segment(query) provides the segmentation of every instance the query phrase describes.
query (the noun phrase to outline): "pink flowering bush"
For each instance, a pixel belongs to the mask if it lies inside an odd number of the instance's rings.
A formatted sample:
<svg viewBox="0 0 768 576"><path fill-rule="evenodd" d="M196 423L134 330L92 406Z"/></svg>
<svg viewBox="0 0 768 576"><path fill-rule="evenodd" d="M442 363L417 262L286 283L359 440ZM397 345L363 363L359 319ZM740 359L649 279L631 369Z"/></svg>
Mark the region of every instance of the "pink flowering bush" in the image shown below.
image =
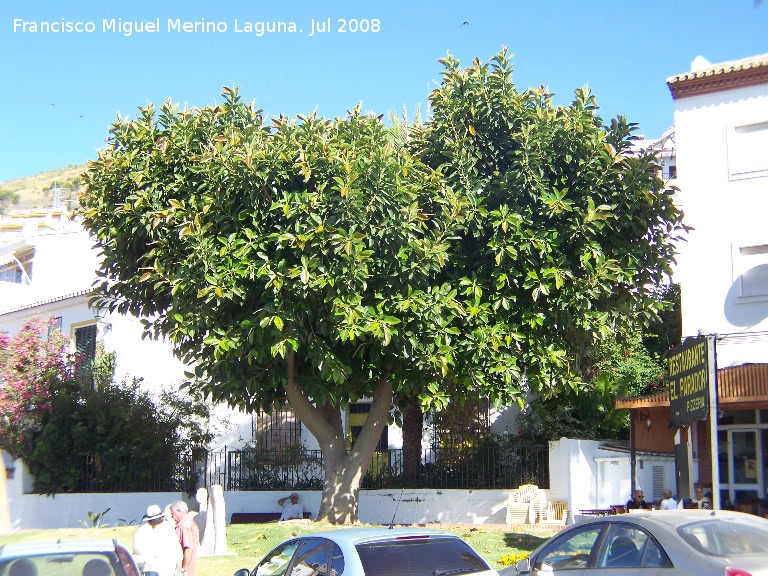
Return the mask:
<svg viewBox="0 0 768 576"><path fill-rule="evenodd" d="M74 357L67 353L69 339L56 330L48 331L51 322L33 316L25 321L19 333L13 336L6 333L0 333L0 447L16 458L23 452L24 445L29 443L36 432L40 430L43 420L52 410L52 397L58 389L74 384L71 377Z"/></svg>

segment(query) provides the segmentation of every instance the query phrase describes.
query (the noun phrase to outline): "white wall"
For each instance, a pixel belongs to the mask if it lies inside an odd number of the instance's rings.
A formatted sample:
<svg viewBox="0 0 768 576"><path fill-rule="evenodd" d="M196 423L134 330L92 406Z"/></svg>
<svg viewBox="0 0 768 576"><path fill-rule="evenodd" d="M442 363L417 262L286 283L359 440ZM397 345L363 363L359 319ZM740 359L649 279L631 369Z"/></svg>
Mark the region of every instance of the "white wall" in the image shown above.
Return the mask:
<svg viewBox="0 0 768 576"><path fill-rule="evenodd" d="M768 261L768 257L742 258L738 249L745 246L768 245L768 228L764 219L768 208L768 176L755 173L755 177L735 178L732 173L740 153L733 145L735 126L768 121L768 84L752 86L675 100L675 121L678 171L679 202L685 213L685 223L695 229L688 235L688 241L679 244L680 253L674 279L682 285L682 315L684 336L696 335L700 329L705 334L768 331L768 296L760 298L742 296L740 278L749 262ZM768 351L765 343L743 341L736 347L726 341L718 342L718 366L722 368L749 362L765 362Z"/></svg>
<svg viewBox="0 0 768 576"><path fill-rule="evenodd" d="M29 474L18 461L15 477L7 482L12 530L27 529L81 527L80 521L88 522L88 511L97 514L109 509L100 522L113 526L121 524L139 524L148 505L157 504L163 507L178 499L187 499L191 509L197 509L197 502L179 493L59 494L53 497L23 493L23 485L29 482ZM503 524L506 520L506 507L509 491L503 490L364 490L359 493L359 518L362 523L389 524L393 521L400 524L444 523L489 524ZM285 496L287 492L253 491L224 491L227 523L234 512L279 512L278 499ZM321 491L299 492L301 502L314 518L319 510Z"/></svg>
<svg viewBox="0 0 768 576"><path fill-rule="evenodd" d="M69 337L75 336L69 330L70 325L86 322L93 322L93 315L87 307L87 296L79 296L46 304L30 309L25 309L0 315L0 332L17 333L28 318L35 316L45 320L51 317L62 317L62 331Z"/></svg>
<svg viewBox="0 0 768 576"><path fill-rule="evenodd" d="M37 227L30 227L35 231L15 244L4 246L4 250L15 251L21 245L33 247L35 251L33 259L30 285L23 285L0 282L0 311L27 304L63 296L90 288L98 265L98 256L88 235L79 224L64 220L56 220L57 231L42 227L38 233Z"/></svg>
<svg viewBox="0 0 768 576"><path fill-rule="evenodd" d="M176 388L185 379L184 372L190 369L174 356L172 344L166 340L142 339L142 325L139 319L130 315L108 314L103 320L100 326L100 337L103 341L105 349L116 352L115 378L118 383L129 377L143 378L145 389L151 390L161 388Z"/></svg>
<svg viewBox="0 0 768 576"><path fill-rule="evenodd" d="M565 501L577 520L581 509L606 509L615 504L625 504L630 495L630 456L627 452L603 447L599 441L566 439L550 442L550 489L543 492L546 500ZM395 523L410 524L437 523L454 524L505 524L509 490L438 489L404 489L400 490L364 490L359 493L359 520L364 523L389 524L394 516ZM60 494L53 498L22 493L26 483L29 488L29 476L18 461L15 479L7 481L12 528L74 527L87 518L88 510L97 513L112 508L102 521L111 525L140 519L147 506L154 503L163 506L184 496L177 493L146 494ZM279 512L277 501L286 492L256 491L224 491L227 519L235 512ZM674 489L674 461L672 456L641 454L637 456L637 487L644 490L648 501L654 497L653 466L663 466L663 487ZM319 511L321 491L299 492L302 505L314 516Z"/></svg>
<svg viewBox="0 0 768 576"><path fill-rule="evenodd" d="M473 491L469 490L421 490L391 491L373 490L360 492L359 518L362 523L377 524L389 524L394 519L395 524L417 524L432 523L455 524L505 524L508 491L500 490ZM11 498L11 524L13 530L82 527L81 521L88 522L88 511L98 513L111 508L100 521L110 526L125 524L139 524L149 504L157 504L163 507L178 499L187 499L192 510L197 508L195 502L178 493L124 493L120 494L59 494L55 498L39 495L24 495ZM224 492L227 523L234 512L278 512L277 499L286 496L285 492L244 492ZM319 509L321 492L299 492L302 504L314 517Z"/></svg>
<svg viewBox="0 0 768 576"><path fill-rule="evenodd" d="M615 450L604 447L600 441L562 438L549 443L550 481L550 496L552 500L565 501L578 520L578 511L584 509L606 509L613 505L623 505L629 500L631 489L631 467L630 454L625 450ZM650 455L639 453L636 457L636 487L643 490L648 501L661 496L654 493L653 476L654 465L663 467L663 476L664 488L669 488L675 493L675 477L674 456Z"/></svg>

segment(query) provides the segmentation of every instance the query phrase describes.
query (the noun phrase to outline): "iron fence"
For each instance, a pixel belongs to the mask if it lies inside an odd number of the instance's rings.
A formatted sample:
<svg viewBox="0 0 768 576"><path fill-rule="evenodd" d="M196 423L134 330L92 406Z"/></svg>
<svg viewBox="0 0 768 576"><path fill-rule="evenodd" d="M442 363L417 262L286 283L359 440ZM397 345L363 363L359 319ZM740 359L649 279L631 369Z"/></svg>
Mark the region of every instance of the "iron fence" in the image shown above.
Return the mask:
<svg viewBox="0 0 768 576"><path fill-rule="evenodd" d="M531 483L543 488L549 488L549 454L547 445L433 448L423 451L420 465L408 471L404 468L402 448L376 452L361 485L363 489L403 488L460 489L509 489ZM208 455L205 474L207 485L220 484L227 490L317 490L322 488L324 477L322 454L319 450L294 449L284 450L249 449L215 452Z"/></svg>
<svg viewBox="0 0 768 576"><path fill-rule="evenodd" d="M77 478L70 491L75 493L160 492L194 492L197 482L197 477L194 471L191 457L186 456L175 462L151 462L144 458L129 456L88 455L83 457L81 466L77 473Z"/></svg>

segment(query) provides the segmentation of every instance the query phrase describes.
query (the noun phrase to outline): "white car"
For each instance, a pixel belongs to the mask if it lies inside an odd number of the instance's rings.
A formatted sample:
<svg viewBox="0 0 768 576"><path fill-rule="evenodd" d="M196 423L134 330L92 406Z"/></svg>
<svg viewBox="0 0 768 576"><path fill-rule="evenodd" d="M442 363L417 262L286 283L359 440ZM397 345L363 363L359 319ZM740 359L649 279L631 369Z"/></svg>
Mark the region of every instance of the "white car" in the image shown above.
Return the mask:
<svg viewBox="0 0 768 576"><path fill-rule="evenodd" d="M500 571L501 576L525 575L572 576L724 576L768 576L768 520L741 512L706 510L680 510L658 511L642 510L635 513L607 516L577 524L551 538L514 567L506 568Z"/></svg>
<svg viewBox="0 0 768 576"><path fill-rule="evenodd" d="M237 571L234 576L457 576L462 575L499 576L466 542L457 536L436 530L401 528L383 528L348 528L314 533L290 539L280 544L262 559L252 571L246 568Z"/></svg>
<svg viewBox="0 0 768 576"><path fill-rule="evenodd" d="M59 540L55 542L29 542L0 545L0 576L49 576L53 575L82 576L139 576L139 570L130 552L115 540L101 539L89 540Z"/></svg>

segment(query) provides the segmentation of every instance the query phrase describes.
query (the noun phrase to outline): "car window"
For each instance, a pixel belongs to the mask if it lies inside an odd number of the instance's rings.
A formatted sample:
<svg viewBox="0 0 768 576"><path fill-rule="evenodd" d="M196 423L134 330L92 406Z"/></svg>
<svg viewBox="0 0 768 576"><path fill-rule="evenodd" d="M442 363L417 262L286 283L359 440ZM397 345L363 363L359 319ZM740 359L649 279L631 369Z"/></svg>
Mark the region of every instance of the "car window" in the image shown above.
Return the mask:
<svg viewBox="0 0 768 576"><path fill-rule="evenodd" d="M587 527L580 530L572 531L562 537L555 540L546 548L541 551L535 560L534 568L538 570L552 570L556 571L578 569L582 570L587 567L593 547L604 527L604 523Z"/></svg>
<svg viewBox="0 0 768 576"><path fill-rule="evenodd" d="M124 576L124 571L114 555L94 553L63 553L57 554L39 555L16 559L0 565L0 575L5 576Z"/></svg>
<svg viewBox="0 0 768 576"><path fill-rule="evenodd" d="M608 529L598 554L595 566L599 568L650 568L671 567L668 557L658 544L647 532L636 526L625 524L613 523Z"/></svg>
<svg viewBox="0 0 768 576"><path fill-rule="evenodd" d="M442 574L469 574L485 571L490 569L486 562L465 542L458 538L430 537L388 541L370 544L363 544L356 546L366 576L438 576Z"/></svg>
<svg viewBox="0 0 768 576"><path fill-rule="evenodd" d="M756 519L746 518L737 520L713 517L702 521L691 523L678 527L678 532L684 541L697 550L705 554L715 556L727 556L736 555L743 556L768 554L768 529Z"/></svg>
<svg viewBox="0 0 768 576"><path fill-rule="evenodd" d="M329 559L332 546L332 542L328 540L320 538L306 538L303 542L294 562L291 574L293 576L325 576L329 574L328 571Z"/></svg>
<svg viewBox="0 0 768 576"><path fill-rule="evenodd" d="M293 555L300 544L300 540L292 540L277 547L264 558L256 567L252 573L252 576L281 576L285 575Z"/></svg>
<svg viewBox="0 0 768 576"><path fill-rule="evenodd" d="M334 543L331 550L332 554L332 571L331 576L338 576L343 574L345 563L343 553L339 546Z"/></svg>

